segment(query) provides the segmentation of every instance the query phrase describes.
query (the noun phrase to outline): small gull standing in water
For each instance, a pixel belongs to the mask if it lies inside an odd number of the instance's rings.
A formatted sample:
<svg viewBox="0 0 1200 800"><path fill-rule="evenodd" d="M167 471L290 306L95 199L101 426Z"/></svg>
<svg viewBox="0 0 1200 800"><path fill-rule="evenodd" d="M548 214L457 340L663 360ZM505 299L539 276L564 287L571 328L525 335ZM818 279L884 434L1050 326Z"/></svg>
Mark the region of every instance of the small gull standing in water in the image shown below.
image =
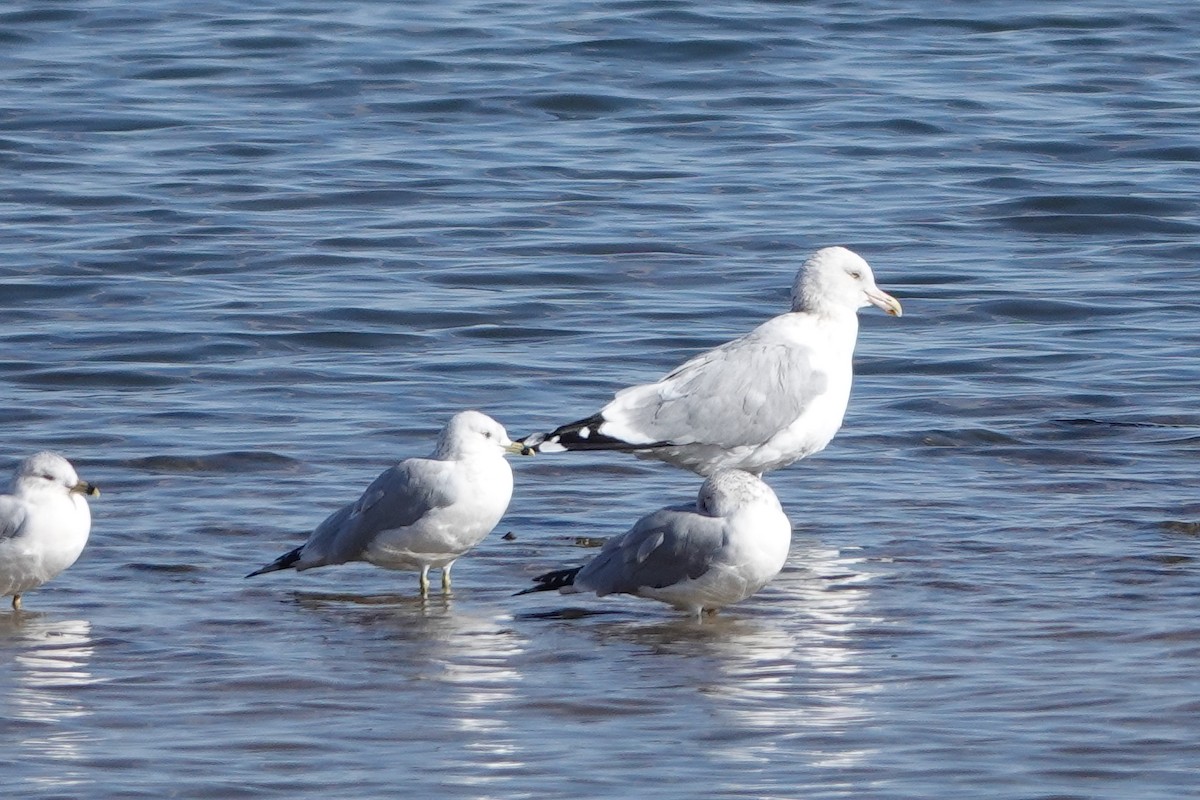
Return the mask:
<svg viewBox="0 0 1200 800"><path fill-rule="evenodd" d="M705 475L730 467L761 475L824 449L842 423L852 383L852 357L858 330L857 309L872 304L897 317L902 313L900 302L877 287L868 262L844 247L828 247L814 253L798 272L792 292L792 310L767 321L749 333L694 358L656 382L626 388L596 414L545 433L535 433L520 441L532 452L559 452L565 450L616 450L666 462Z"/></svg>
<svg viewBox="0 0 1200 800"><path fill-rule="evenodd" d="M533 579L538 585L517 594L556 590L565 594L589 591L601 596L623 593L661 601L698 617L751 596L776 576L785 564L791 540L791 525L771 488L755 475L739 470L720 470L702 483L696 504L664 508L642 517L630 530L607 541L597 555L584 566L550 572Z"/></svg>
<svg viewBox="0 0 1200 800"><path fill-rule="evenodd" d="M511 442L501 424L476 410L456 413L441 433L436 448L429 458L408 458L380 474L357 501L334 512L316 528L304 545L296 548L246 577L290 568L299 571L322 566L362 561L393 570L419 570L421 596L428 594L428 569L440 567L443 592L450 590L450 569L458 558L482 541L495 527L507 509L513 490L513 474L503 455L522 451L522 446Z"/></svg>
<svg viewBox="0 0 1200 800"><path fill-rule="evenodd" d="M12 596L13 610L21 609L21 594L44 584L74 564L85 547L90 533L91 517L86 497L100 494L95 486L80 479L71 464L60 455L50 452L39 452L23 460L16 469L7 494L0 495L0 596Z"/></svg>

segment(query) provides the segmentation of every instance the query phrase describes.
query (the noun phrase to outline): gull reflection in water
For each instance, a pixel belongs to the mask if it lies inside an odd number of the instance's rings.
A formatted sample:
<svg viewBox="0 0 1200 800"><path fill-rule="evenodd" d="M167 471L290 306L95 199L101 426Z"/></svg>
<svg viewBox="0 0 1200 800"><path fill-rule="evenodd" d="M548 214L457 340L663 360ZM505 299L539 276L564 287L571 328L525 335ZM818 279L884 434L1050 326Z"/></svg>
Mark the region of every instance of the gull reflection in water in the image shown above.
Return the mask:
<svg viewBox="0 0 1200 800"><path fill-rule="evenodd" d="M22 782L31 788L60 788L84 784L82 747L93 737L86 727L77 722L92 713L77 690L98 681L87 668L94 652L90 624L84 620L60 620L37 614L23 613L0 617L0 648L14 653L1 685L7 698L8 715L18 733L5 746L19 750L22 767Z"/></svg>
<svg viewBox="0 0 1200 800"><path fill-rule="evenodd" d="M881 688L868 677L856 641L856 628L879 621L865 615L870 583L860 556L818 543L796 539L785 571L758 595L701 622L674 618L654 624L619 622L600 623L596 630L653 651L656 674L678 674L680 683L692 684L701 696L695 707L726 722L711 729L720 733L704 744L712 762L777 769L784 763L803 763L811 768L844 769L864 762L874 753L859 735L871 727L870 697Z"/></svg>
<svg viewBox="0 0 1200 800"><path fill-rule="evenodd" d="M377 649L373 656L386 659L390 669L415 680L406 683L406 702L415 708L428 709L452 730L442 740L424 742L437 746L420 767L444 775L447 785L497 791L505 787L526 765L509 720L518 703L517 690L521 677L519 663L526 645L505 616L489 616L495 609L457 602L450 596L434 595L426 599L397 595L358 596L346 594L296 594L300 605L337 618L339 626L348 623L365 626L387 637L387 654ZM419 735L424 741L438 735L440 724L421 727Z"/></svg>
<svg viewBox="0 0 1200 800"><path fill-rule="evenodd" d="M758 628L711 641L710 648L722 677L709 690L724 699L722 709L743 727L759 731L774 731L787 736L758 738L739 755L752 759L770 761L785 746L794 753L796 736L805 739L804 750L811 766L843 768L863 762L873 751L847 746L845 733L870 723L869 697L880 689L866 678L853 637L856 628L874 621L864 616L869 576L860 571L863 559L820 544L793 544L790 568L777 578L774 588L787 596L771 605L770 615L757 620Z"/></svg>
<svg viewBox="0 0 1200 800"><path fill-rule="evenodd" d="M464 786L500 788L525 767L520 745L512 734L510 719L512 710L518 707L517 693L521 675L517 665L524 650L524 642L511 628L501 625L499 620L480 617L458 617L452 633L453 645L446 648L440 677L457 728L462 731L462 752L449 752L451 763L446 764L446 774L456 776L454 781Z"/></svg>

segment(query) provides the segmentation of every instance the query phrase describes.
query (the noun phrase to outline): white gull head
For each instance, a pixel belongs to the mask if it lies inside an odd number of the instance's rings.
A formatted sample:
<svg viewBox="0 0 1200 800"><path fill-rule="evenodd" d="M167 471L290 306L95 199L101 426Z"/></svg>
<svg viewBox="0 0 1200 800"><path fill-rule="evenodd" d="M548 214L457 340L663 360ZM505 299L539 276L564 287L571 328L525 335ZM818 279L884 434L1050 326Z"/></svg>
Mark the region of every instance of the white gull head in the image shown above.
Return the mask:
<svg viewBox="0 0 1200 800"><path fill-rule="evenodd" d="M891 315L899 316L903 313L900 303L893 297L877 287L871 268L863 258L846 248L837 246L823 248L810 256L797 274L792 293L792 311L829 314L845 311L853 312L868 305L875 305Z"/></svg>

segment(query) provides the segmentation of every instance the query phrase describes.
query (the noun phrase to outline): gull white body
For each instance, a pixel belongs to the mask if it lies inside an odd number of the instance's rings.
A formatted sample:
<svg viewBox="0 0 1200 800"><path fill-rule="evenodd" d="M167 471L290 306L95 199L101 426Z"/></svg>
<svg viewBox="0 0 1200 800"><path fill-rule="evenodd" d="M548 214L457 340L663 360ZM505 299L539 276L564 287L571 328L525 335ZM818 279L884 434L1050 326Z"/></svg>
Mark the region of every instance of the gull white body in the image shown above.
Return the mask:
<svg viewBox="0 0 1200 800"><path fill-rule="evenodd" d="M774 342L776 347L792 347L813 352L811 363L813 374L820 375L821 392L812 394L789 423L764 431L765 441L754 442L755 436L736 437L728 429L707 441L697 434L685 443L662 445L636 453L640 456L664 461L707 476L721 469L739 469L761 475L823 450L840 430L852 387L852 355L858 328L857 314L843 313L826 319L792 312L773 318L727 347L729 356L756 347L759 342ZM599 429L613 438L644 444L654 444L630 421L637 418L635 407L650 394L670 397L674 390L667 379L657 384L635 387L621 391L602 413L613 420ZM732 416L739 408L768 405L774 400L758 388L743 385L710 402L714 411L725 405Z"/></svg>
<svg viewBox="0 0 1200 800"><path fill-rule="evenodd" d="M846 248L832 247L815 252L798 273L793 291L793 311L772 318L749 333L690 360L656 382L623 389L597 414L546 433L533 434L522 441L537 453L570 450L618 450L666 462L708 476L722 469L740 469L759 475L823 450L841 426L851 390L853 353L858 331L857 309L873 304L899 317L900 303L877 287L868 264Z"/></svg>
<svg viewBox="0 0 1200 800"><path fill-rule="evenodd" d="M97 493L94 487L80 480L68 460L54 453L40 452L24 460L17 468L7 494L0 495L0 596L12 596L13 609L20 608L22 594L39 587L72 566L81 554L88 540L91 524L90 510L84 495Z"/></svg>
<svg viewBox="0 0 1200 800"><path fill-rule="evenodd" d="M354 503L341 507L316 528L306 543L250 575L292 568L298 571L361 560L387 569L420 571L421 594L428 592L428 570L441 568L443 589L449 589L452 563L483 540L494 529L509 506L513 488L513 475L504 455L517 450L500 424L475 410L455 414L441 434L437 448L429 458L410 458L383 472Z"/></svg>
<svg viewBox="0 0 1200 800"><path fill-rule="evenodd" d="M444 568L483 541L496 526L507 510L513 491L513 477L511 469L503 457L445 461L425 460L424 466L427 478L440 483L448 492L469 499L444 507L432 508L417 524L383 529L376 534L362 554L362 560L384 568L396 570L419 570L425 567ZM312 565L303 560L297 569L305 569ZM317 557L315 547L307 557Z"/></svg>
<svg viewBox="0 0 1200 800"><path fill-rule="evenodd" d="M773 491L757 477L745 471L722 470L709 477L701 487L696 505L665 508L642 517L630 530L607 541L597 556L580 568L552 572L534 579L540 585L526 592L558 589L561 593L592 592L599 596L621 593L657 600L697 616L745 600L771 581L784 567L790 546L792 528Z"/></svg>

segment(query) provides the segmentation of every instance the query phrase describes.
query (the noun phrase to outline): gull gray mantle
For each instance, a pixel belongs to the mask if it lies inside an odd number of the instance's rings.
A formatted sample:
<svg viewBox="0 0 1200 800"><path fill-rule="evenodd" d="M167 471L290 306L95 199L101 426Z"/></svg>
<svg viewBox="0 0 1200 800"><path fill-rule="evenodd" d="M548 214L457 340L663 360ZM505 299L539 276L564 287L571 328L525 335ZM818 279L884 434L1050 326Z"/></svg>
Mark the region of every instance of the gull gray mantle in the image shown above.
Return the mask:
<svg viewBox="0 0 1200 800"><path fill-rule="evenodd" d="M747 334L692 359L657 381L620 390L598 413L546 433L535 433L521 440L531 451L547 453L568 450L616 450L663 461L708 476L721 469L741 469L757 475L779 468L824 449L841 426L852 384L852 358L858 331L857 310L872 304L897 317L903 313L899 301L877 288L870 266L860 256L840 246L820 249L805 262L794 282L791 311L774 317Z"/></svg>

